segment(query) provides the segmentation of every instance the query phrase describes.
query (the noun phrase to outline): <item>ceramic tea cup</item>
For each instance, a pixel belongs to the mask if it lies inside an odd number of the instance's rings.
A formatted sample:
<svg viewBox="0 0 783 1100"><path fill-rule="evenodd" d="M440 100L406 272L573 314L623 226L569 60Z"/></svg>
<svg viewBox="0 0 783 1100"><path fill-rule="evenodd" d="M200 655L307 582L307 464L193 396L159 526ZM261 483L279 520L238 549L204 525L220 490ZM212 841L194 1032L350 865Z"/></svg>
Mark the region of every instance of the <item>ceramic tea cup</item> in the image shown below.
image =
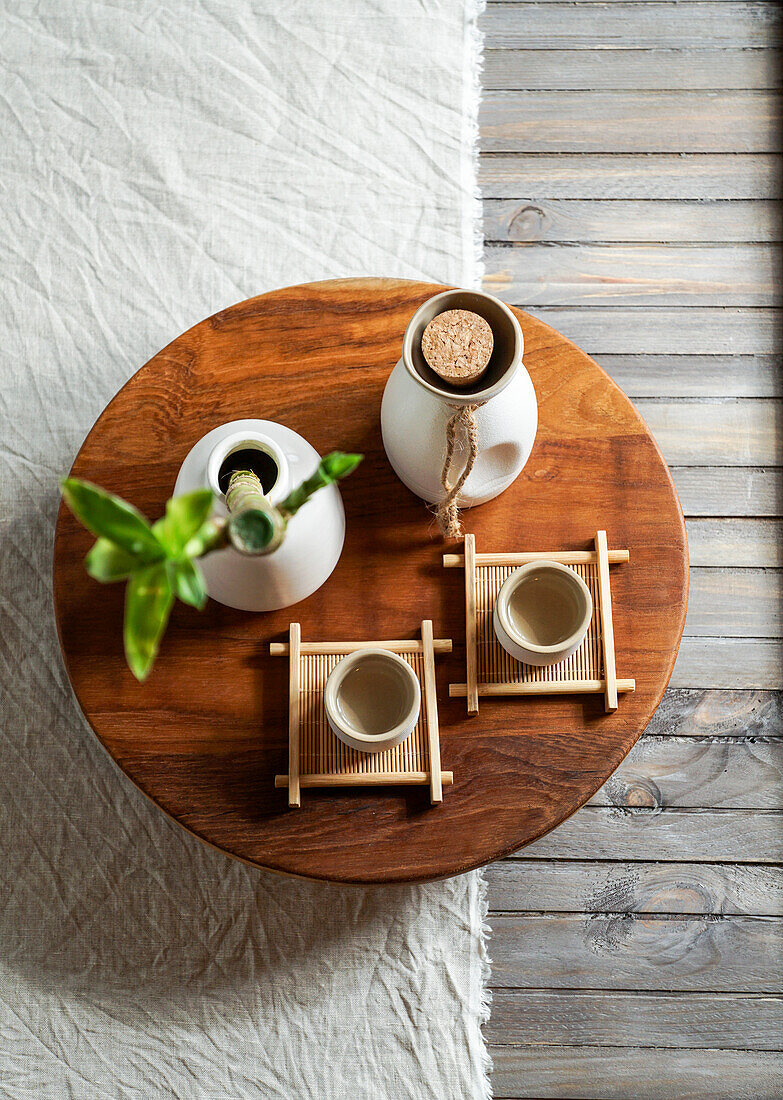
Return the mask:
<svg viewBox="0 0 783 1100"><path fill-rule="evenodd" d="M421 707L421 692L418 680L411 666L400 656L390 651L378 648L365 648L354 652L342 659L331 672L325 685L324 700L327 719L335 735L348 746L363 752L377 752L399 745L415 728Z"/></svg>
<svg viewBox="0 0 783 1100"><path fill-rule="evenodd" d="M495 633L502 647L514 658L527 664L541 666L559 663L573 654L585 638L593 614L593 602L589 588L578 574L563 564L552 561L534 561L514 571L501 586L496 600L493 620Z"/></svg>

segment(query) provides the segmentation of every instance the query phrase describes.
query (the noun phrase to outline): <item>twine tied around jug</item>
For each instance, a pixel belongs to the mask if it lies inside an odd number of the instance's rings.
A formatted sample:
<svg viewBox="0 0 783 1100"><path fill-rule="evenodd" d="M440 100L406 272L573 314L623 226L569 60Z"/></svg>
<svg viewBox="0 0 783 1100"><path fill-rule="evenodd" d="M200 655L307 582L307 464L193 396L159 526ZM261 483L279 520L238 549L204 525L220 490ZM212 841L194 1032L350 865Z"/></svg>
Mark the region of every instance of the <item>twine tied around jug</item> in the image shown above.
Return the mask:
<svg viewBox="0 0 783 1100"><path fill-rule="evenodd" d="M441 483L446 495L437 507L436 515L440 531L444 538L457 539L462 536L462 527L459 516L458 497L474 466L478 453L478 436L475 413L485 402L475 404L448 406L455 410L446 425L446 451L441 476ZM452 485L450 480L455 454L457 433L461 425L464 427L468 448L464 466L457 480Z"/></svg>

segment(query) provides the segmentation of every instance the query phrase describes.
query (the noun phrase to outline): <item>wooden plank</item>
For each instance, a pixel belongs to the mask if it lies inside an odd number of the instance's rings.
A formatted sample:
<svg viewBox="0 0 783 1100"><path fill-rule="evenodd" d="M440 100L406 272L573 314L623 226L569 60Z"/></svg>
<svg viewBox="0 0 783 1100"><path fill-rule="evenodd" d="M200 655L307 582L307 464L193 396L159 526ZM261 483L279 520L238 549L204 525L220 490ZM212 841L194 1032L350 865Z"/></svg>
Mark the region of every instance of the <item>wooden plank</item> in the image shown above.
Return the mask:
<svg viewBox="0 0 783 1100"><path fill-rule="evenodd" d="M779 352L782 324L780 310L757 308L655 307L557 307L535 306L529 311L575 342L591 355L600 359L602 354L731 354L743 355L772 354ZM523 301L510 303L524 308ZM492 283L488 282L487 289L492 290Z"/></svg>
<svg viewBox="0 0 783 1100"><path fill-rule="evenodd" d="M632 399L643 397L690 397L694 398L717 397L783 397L783 373L780 369L780 356L670 355L641 355L601 355L600 365Z"/></svg>
<svg viewBox="0 0 783 1100"><path fill-rule="evenodd" d="M764 89L779 87L782 75L773 49L700 48L687 50L615 48L611 50L549 49L493 49L485 49L482 85L485 90L536 90L565 89L595 91L623 89L657 90Z"/></svg>
<svg viewBox="0 0 783 1100"><path fill-rule="evenodd" d="M538 4L571 2L577 4L593 4L596 11L596 18L600 18L604 5L618 2L623 4L634 3L647 3L649 0L485 0L485 6L521 3L534 3ZM755 0L756 4L774 6L778 0ZM704 3L705 0L673 0L673 2L684 4L689 3ZM735 0L706 0L709 3L735 2Z"/></svg>
<svg viewBox="0 0 783 1100"><path fill-rule="evenodd" d="M472 533L465 535L464 546L464 562L466 645L467 712L471 716L477 715L479 707L477 681L476 622L477 611L476 588L475 538Z"/></svg>
<svg viewBox="0 0 783 1100"><path fill-rule="evenodd" d="M779 249L775 244L752 243L716 244L662 244L658 243L562 244L489 245L484 252L486 269L485 282L492 292L510 301L559 306L642 305L707 306L775 306L780 298L776 283Z"/></svg>
<svg viewBox="0 0 783 1100"><path fill-rule="evenodd" d="M647 914L553 914L495 915L492 920L492 985L498 988L581 988L589 981L593 988L609 989L775 993L780 985L780 961L783 950L783 919L772 917L717 916L658 917Z"/></svg>
<svg viewBox="0 0 783 1100"><path fill-rule="evenodd" d="M677 738L644 736L634 747L628 756L605 784L589 801L590 806L616 806L624 809L719 808L783 810L783 741L779 738L767 743L755 743L755 739L729 740L725 738Z"/></svg>
<svg viewBox="0 0 783 1100"><path fill-rule="evenodd" d="M493 5L536 2L536 4L553 2L558 3L569 2L583 4L594 4L596 11L596 18L600 18L603 6L608 3L620 2L625 4L632 3L647 3L649 0L485 0L485 7ZM774 5L778 0L754 0L758 4ZM705 0L673 0L678 3L701 3ZM707 0L707 2L724 2L724 0Z"/></svg>
<svg viewBox="0 0 783 1100"><path fill-rule="evenodd" d="M617 2L625 4L632 3L647 3L649 0L485 0L485 7L494 5L524 3L529 4L533 2L537 4L545 3L561 3L568 2L582 4L594 4L596 11L596 18L600 18L604 4ZM755 0L756 4L761 5L766 4L772 6L776 4L778 0ZM673 0L682 4L689 3L703 3L705 0ZM708 2L729 2L729 0L706 0Z"/></svg>
<svg viewBox="0 0 783 1100"><path fill-rule="evenodd" d="M660 400L641 398L635 404L653 433L668 463L678 466L754 466L783 464L783 403L778 399L729 399L724 401Z"/></svg>
<svg viewBox="0 0 783 1100"><path fill-rule="evenodd" d="M707 42L711 48L770 47L781 43L781 20L774 4L732 1L671 4L653 0L642 4L617 1L600 8L588 3L552 2L546 3L530 2L491 4L481 20L488 48L553 50L572 49L607 51L617 49L680 49L703 48Z"/></svg>
<svg viewBox="0 0 783 1100"><path fill-rule="evenodd" d="M770 200L742 200L697 202L688 200L621 200L538 199L531 196L517 199L485 199L483 206L485 239L487 243L500 242L522 243L533 242L575 243L618 242L663 242L676 243L780 241L783 237L783 204Z"/></svg>
<svg viewBox="0 0 783 1100"><path fill-rule="evenodd" d="M490 911L499 912L628 912L660 914L733 914L783 916L783 879L779 867L681 862L668 863L580 860L542 861L514 858L491 864L486 871Z"/></svg>
<svg viewBox="0 0 783 1100"><path fill-rule="evenodd" d="M674 688L765 689L776 690L783 689L783 644L780 639L689 637L682 640L670 684Z"/></svg>
<svg viewBox="0 0 783 1100"><path fill-rule="evenodd" d="M705 517L722 516L769 516L774 517L783 515L783 479L778 469L748 468L672 467L671 471L686 517L701 516Z"/></svg>
<svg viewBox="0 0 783 1100"><path fill-rule="evenodd" d="M708 567L721 566L728 561L735 567L749 567L778 568L783 567L783 522L778 520L741 518L743 519L690 519L687 524L690 564L694 566Z"/></svg>
<svg viewBox="0 0 783 1100"><path fill-rule="evenodd" d="M717 1047L727 1050L780 1050L783 1043L783 997L772 995L725 993L654 993L500 989L493 993L491 1018L485 1029L486 1042L507 1045L654 1047L701 1049Z"/></svg>
<svg viewBox="0 0 783 1100"><path fill-rule="evenodd" d="M686 860L693 862L775 863L783 861L783 819L780 814L770 811L672 809L662 812L646 810L625 811L612 808L585 806L546 836L519 851L525 859L584 859L587 854L596 859L629 860Z"/></svg>
<svg viewBox="0 0 783 1100"><path fill-rule="evenodd" d="M783 634L783 574L777 570L706 568L697 567L690 570L690 593L684 634L689 637L738 638L781 638Z"/></svg>
<svg viewBox="0 0 783 1100"><path fill-rule="evenodd" d="M432 620L423 620L422 627L424 692L426 709L426 725L428 742L430 773L429 781L431 804L441 803L443 798L442 789L440 748L438 718L438 708L436 690L433 630Z"/></svg>
<svg viewBox="0 0 783 1100"><path fill-rule="evenodd" d="M781 117L781 99L777 93L765 91L665 92L592 92L550 91L534 92L486 92L480 107L481 146L485 153L526 153L778 153Z"/></svg>
<svg viewBox="0 0 783 1100"><path fill-rule="evenodd" d="M599 154L483 154L480 159L479 175L480 187L485 198L512 198L533 195L537 202L546 199L696 199L778 199L782 159L780 154L740 154L729 156L710 154L653 154L639 155Z"/></svg>
<svg viewBox="0 0 783 1100"><path fill-rule="evenodd" d="M493 1062L492 1088L495 1100L534 1098L538 1100L583 1100L587 1097L614 1100L732 1100L775 1100L783 1094L783 1054L770 1052L722 1050L667 1050L577 1046L525 1047L493 1046L488 1049Z"/></svg>
<svg viewBox="0 0 783 1100"><path fill-rule="evenodd" d="M782 236L779 197L777 111L772 97L741 93L779 87L782 70L772 49L743 50L741 23L762 47L779 38L780 14L769 5L621 3L505 3L489 11L485 88L526 95L488 95L483 117L492 124L482 165L484 188L486 237L505 244L543 242L543 248L496 248L488 252L489 288L536 313L587 348L634 398L780 398L778 315L774 311L777 254L768 245ZM779 978L780 936L753 944L758 928L717 927L711 913L781 916L783 883L777 867L742 861L781 859L781 741L756 742L780 732L780 695L675 690L668 693L646 736L585 808L543 840L489 870L491 906L539 912L507 937L529 972L524 991L497 991L489 1037L495 1044L494 1095L523 1097L762 1097L783 1095L783 1067L747 1051L781 1048L781 998L688 993L687 989L752 988ZM692 606L675 677L691 683L781 683L783 649L777 640L704 638L702 633L780 634L780 575L739 571L780 565L779 524L753 518L729 524L715 517L781 516L780 455L775 407L710 407L692 442L683 438L701 407L650 409L640 401L644 417L659 424L666 451L677 457L676 481L691 521ZM539 1047L516 1072L508 1087L503 1071L509 1043ZM623 985L630 989L676 989L678 994L576 992L576 986ZM502 965L503 929L493 937L495 974ZM695 924L660 917L685 911L699 916ZM567 913L568 930L553 926L552 911ZM510 32L517 50L492 50ZM597 1056L585 1044L617 1046ZM703 247L708 242L739 245L738 249ZM527 988L562 983L568 990ZM748 120L746 133L726 132ZM557 854L542 860L548 842Z"/></svg>
<svg viewBox="0 0 783 1100"><path fill-rule="evenodd" d="M775 691L669 689L665 693L662 701L647 728L647 734L654 736L679 737L734 737L739 734L746 735L758 740L783 737L783 693Z"/></svg>

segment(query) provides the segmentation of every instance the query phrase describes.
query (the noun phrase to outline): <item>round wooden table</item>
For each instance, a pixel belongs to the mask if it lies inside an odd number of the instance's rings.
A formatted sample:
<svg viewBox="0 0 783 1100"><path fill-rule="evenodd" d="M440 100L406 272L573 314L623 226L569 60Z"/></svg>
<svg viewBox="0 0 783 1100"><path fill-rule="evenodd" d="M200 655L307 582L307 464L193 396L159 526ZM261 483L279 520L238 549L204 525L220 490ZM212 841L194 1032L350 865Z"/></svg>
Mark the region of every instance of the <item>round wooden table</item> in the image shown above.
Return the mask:
<svg viewBox="0 0 783 1100"><path fill-rule="evenodd" d="M144 685L137 683L124 663L122 636L123 585L101 586L89 579L81 563L93 540L62 506L58 517L54 562L55 608L64 659L79 703L99 739L130 779L181 826L231 855L272 871L349 883L409 882L454 875L511 853L555 827L586 801L617 767L647 725L669 680L684 624L688 565L683 518L669 472L646 426L622 392L586 354L545 324L519 311L525 339L525 361L538 395L540 424L532 456L521 476L504 495L463 515L481 550L589 549L597 528L607 529L610 546L630 549L630 563L611 570L618 675L636 678L636 693L621 696L617 711L606 714L602 695L483 699L478 717L467 718L465 700L448 696L448 682L465 680L463 570L441 568L444 547L428 510L396 479L385 457L378 427L383 385L398 358L406 322L423 300L445 288L417 282L363 278L287 288L240 303L199 323L154 357L118 393L90 431L72 471L130 500L153 519L161 515L184 455L205 432L223 422L248 416L282 421L306 437L322 454L337 448L365 453L365 463L343 486L348 528L342 561L322 589L295 608L257 616L210 603L203 614L177 603L154 672ZM300 809L287 809L287 791L274 788L274 776L287 768L287 661L268 656L270 640L285 640L290 620L301 621L303 637L320 640L417 637L422 618L432 618L436 636L454 639L454 652L437 660L442 765L455 773L440 805L430 806L427 788L308 790Z"/></svg>

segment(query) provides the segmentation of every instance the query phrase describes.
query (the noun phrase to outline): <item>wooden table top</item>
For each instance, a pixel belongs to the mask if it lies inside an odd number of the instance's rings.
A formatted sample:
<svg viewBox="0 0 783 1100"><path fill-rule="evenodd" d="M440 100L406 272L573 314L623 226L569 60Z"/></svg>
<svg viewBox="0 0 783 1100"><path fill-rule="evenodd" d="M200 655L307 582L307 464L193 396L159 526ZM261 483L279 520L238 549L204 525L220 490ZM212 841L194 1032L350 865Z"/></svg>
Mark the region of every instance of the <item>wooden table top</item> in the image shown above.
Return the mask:
<svg viewBox="0 0 783 1100"><path fill-rule="evenodd" d="M55 539L54 584L56 616L65 662L80 705L96 734L123 771L170 816L203 840L242 860L274 871L350 883L413 882L460 873L512 852L555 827L587 800L616 768L646 726L669 680L685 618L688 560L683 518L669 472L646 426L622 392L585 353L545 324L519 311L527 364L539 401L539 430L533 453L522 475L502 496L463 515L481 550L589 548L597 528L607 529L610 547L630 549L630 563L611 569L618 675L636 678L636 693L622 696L616 713L605 714L602 696L483 699L478 718L467 718L464 699L449 699L448 682L465 680L463 571L442 569L443 544L427 509L396 479L384 455L379 428L380 398L412 312L442 286L397 280L362 279L319 283L279 290L238 304L196 325L155 356L116 395L90 432L71 471L129 499L152 519L161 515L185 454L207 430L243 416L279 420L300 433L322 453L338 448L365 452L365 462L343 487L348 532L341 562L323 588L295 608L255 616L210 603L203 614L177 603L152 676L141 686L126 668L122 648L123 585L99 586L88 577L81 562L93 540L61 506ZM423 617L433 618L436 636L454 639L454 653L437 661L442 764L455 773L441 805L431 807L426 788L307 791L301 809L288 810L286 790L274 789L274 777L287 763L287 661L269 656L269 642L285 639L292 618L310 640L416 637Z"/></svg>

